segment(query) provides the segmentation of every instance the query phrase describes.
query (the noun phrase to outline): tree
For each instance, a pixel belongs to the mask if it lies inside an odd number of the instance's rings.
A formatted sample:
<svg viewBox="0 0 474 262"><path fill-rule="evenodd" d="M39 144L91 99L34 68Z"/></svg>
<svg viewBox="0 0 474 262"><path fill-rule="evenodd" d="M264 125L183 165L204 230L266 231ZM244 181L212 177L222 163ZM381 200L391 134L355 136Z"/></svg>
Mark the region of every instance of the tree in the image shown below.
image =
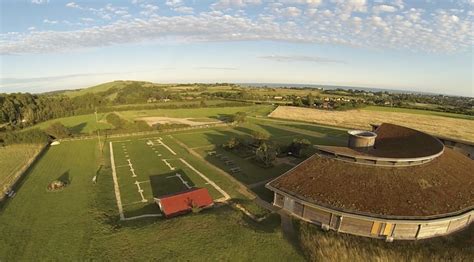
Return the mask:
<svg viewBox="0 0 474 262"><path fill-rule="evenodd" d="M311 147L311 143L309 140L305 139L301 139L295 138L291 144L289 148L289 151L294 155L298 157L302 157L307 156L310 152Z"/></svg>
<svg viewBox="0 0 474 262"><path fill-rule="evenodd" d="M246 113L244 112L237 112L237 113L231 116L231 122L238 123L240 124L241 123L245 122L246 117Z"/></svg>
<svg viewBox="0 0 474 262"><path fill-rule="evenodd" d="M304 105L301 99L302 98L297 97L299 98L294 99L293 101L293 105L295 106L302 107Z"/></svg>
<svg viewBox="0 0 474 262"><path fill-rule="evenodd" d="M55 122L52 124L46 129L46 133L57 139L70 137L71 135L71 133L69 129L65 127L62 123L58 122Z"/></svg>
<svg viewBox="0 0 474 262"><path fill-rule="evenodd" d="M268 140L269 139L269 135L268 134L257 131L253 131L252 134L252 136L254 140L254 144L259 145L261 145L263 142Z"/></svg>
<svg viewBox="0 0 474 262"><path fill-rule="evenodd" d="M234 137L231 137L224 145L223 143L223 147L230 150L238 148L241 144L241 142L238 138Z"/></svg>
<svg viewBox="0 0 474 262"><path fill-rule="evenodd" d="M315 102L314 99L313 95L310 93L309 93L307 97L308 105L309 107L313 107Z"/></svg>
<svg viewBox="0 0 474 262"><path fill-rule="evenodd" d="M261 163L266 167L269 167L273 165L273 162L276 158L278 152L275 146L271 145L270 145L266 142L262 142L255 152L255 160Z"/></svg>

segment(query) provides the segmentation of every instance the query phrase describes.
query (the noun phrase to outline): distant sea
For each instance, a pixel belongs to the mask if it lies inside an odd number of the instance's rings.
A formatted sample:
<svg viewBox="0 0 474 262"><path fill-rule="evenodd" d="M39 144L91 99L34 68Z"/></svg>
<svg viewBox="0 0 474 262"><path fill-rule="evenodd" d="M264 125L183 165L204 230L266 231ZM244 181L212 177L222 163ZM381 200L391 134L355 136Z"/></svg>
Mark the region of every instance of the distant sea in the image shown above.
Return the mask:
<svg viewBox="0 0 474 262"><path fill-rule="evenodd" d="M386 92L398 94L418 94L435 95L439 95L439 94L427 92L414 91L400 90L394 89L372 88L367 87L345 86L329 85L307 84L295 84L273 83L235 83L243 86L256 87L261 87L265 86L273 88L291 87L296 88L321 88L325 90L335 90L337 89L350 90L348 89L357 90L375 92Z"/></svg>

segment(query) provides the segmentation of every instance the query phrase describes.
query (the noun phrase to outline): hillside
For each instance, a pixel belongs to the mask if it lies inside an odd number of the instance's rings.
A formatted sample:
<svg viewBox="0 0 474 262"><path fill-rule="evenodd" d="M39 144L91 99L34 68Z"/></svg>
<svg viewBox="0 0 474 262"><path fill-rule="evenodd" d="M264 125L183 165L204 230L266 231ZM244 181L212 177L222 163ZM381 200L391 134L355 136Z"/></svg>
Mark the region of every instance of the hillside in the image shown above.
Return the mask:
<svg viewBox="0 0 474 262"><path fill-rule="evenodd" d="M116 80L118 81L109 82L90 87L82 89L69 91L65 91L61 94L67 95L69 97L75 97L83 95L89 93L97 93L109 91L109 90L114 89L120 90L129 85L135 83L139 84L143 86L152 86L157 85L149 82L139 81L128 81ZM116 92L112 92L112 94Z"/></svg>

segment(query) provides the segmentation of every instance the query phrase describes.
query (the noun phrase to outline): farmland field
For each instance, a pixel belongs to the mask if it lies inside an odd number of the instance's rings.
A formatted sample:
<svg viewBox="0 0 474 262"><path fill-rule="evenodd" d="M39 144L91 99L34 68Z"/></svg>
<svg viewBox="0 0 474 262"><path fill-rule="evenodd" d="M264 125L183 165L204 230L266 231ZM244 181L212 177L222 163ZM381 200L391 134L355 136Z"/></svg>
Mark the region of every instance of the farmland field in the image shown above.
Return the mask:
<svg viewBox="0 0 474 262"><path fill-rule="evenodd" d="M0 147L0 193L3 193L4 187L9 186L12 180L17 173L34 157L38 154L42 147L42 145L36 144L18 144L4 147Z"/></svg>
<svg viewBox="0 0 474 262"><path fill-rule="evenodd" d="M375 111L365 110L331 111L297 107L284 107L280 106L269 115L273 118L297 120L347 128L366 129L370 129L370 123L379 124L384 122L398 124L424 131L434 135L438 135L470 141L474 141L474 121L472 120L438 116L432 115L425 115L408 113Z"/></svg>
<svg viewBox="0 0 474 262"><path fill-rule="evenodd" d="M362 110L373 111L390 112L409 113L414 114L429 115L436 116L449 117L463 119L474 120L474 116L470 115L456 114L455 113L443 112L431 111L427 105L427 110L416 109L400 108L393 107L373 106L368 106L363 108L362 109Z"/></svg>
<svg viewBox="0 0 474 262"><path fill-rule="evenodd" d="M95 114L90 114L74 116L55 119L43 122L29 128L36 128L45 129L55 122L59 122L71 130L72 133L77 134L82 133L89 134L94 132L97 130L108 129L113 127L112 125L106 122L105 118L106 114L104 113L98 113L98 118L99 122L96 122Z"/></svg>
<svg viewBox="0 0 474 262"><path fill-rule="evenodd" d="M39 258L46 260L121 260L125 259L142 260L206 260L210 259L229 260L238 257L244 260L272 260L301 261L302 257L282 236L278 216L272 216L260 223L249 220L240 212L225 206L203 211L199 213L167 220L155 218L120 222L115 200L111 170L107 160L107 151L102 160L96 140L85 140L83 141L63 142L60 146L51 147L44 156L27 175L16 197L6 203L0 211L0 260L5 261L35 260ZM60 177L68 177L70 185L60 192L48 192L46 188L49 182ZM207 175L209 170L195 160L187 158L190 164ZM227 190L233 186L222 178L213 180ZM98 178L96 185L91 180L96 174ZM237 195L234 189L233 195Z"/></svg>

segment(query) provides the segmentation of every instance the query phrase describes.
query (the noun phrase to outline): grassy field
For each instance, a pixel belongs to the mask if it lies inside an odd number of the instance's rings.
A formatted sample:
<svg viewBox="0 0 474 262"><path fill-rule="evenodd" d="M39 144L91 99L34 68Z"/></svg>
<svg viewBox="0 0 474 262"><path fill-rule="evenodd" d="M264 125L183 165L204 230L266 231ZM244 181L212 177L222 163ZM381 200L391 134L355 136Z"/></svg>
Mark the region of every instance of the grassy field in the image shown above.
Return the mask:
<svg viewBox="0 0 474 262"><path fill-rule="evenodd" d="M468 115L458 114L446 112L441 112L426 110L416 109L398 108L394 107L372 106L368 106L361 109L364 110L382 112L392 112L407 113L424 115L437 116L456 118L462 119L473 120L474 120L474 116ZM429 107L426 108L429 109Z"/></svg>
<svg viewBox="0 0 474 262"><path fill-rule="evenodd" d="M274 108L273 106L265 105L253 105L249 106L238 107L210 108L175 109L160 109L140 110L122 111L116 112L124 118L130 121L143 117L152 117L157 116L183 118L194 118L202 120L211 121L220 117L227 116L242 111L254 116L256 115L261 116L269 114ZM55 119L43 122L27 129L36 128L47 129L53 122L59 122L69 128L73 134L91 134L98 130L101 130L113 128L114 127L105 120L107 113L98 113L98 123L96 120L95 114L90 114L67 117Z"/></svg>
<svg viewBox="0 0 474 262"><path fill-rule="evenodd" d="M0 211L0 260L5 261L34 260L152 260L189 260L193 261L214 260L258 260L299 261L304 260L290 243L286 242L282 235L278 216L273 216L261 223L256 223L248 219L239 212L225 206L195 214L169 219L156 218L119 222L113 189L111 172L107 162L101 160L96 140L86 140L85 141L63 142L60 146L51 147L45 155L27 175L16 197L6 203ZM51 181L67 175L71 182L64 190L57 192L48 192L46 188ZM191 164L206 174L208 170L190 160ZM92 177L98 173L97 185L92 183ZM100 168L101 162L106 164Z"/></svg>
<svg viewBox="0 0 474 262"><path fill-rule="evenodd" d="M200 187L207 188L209 192L214 199L218 199L224 196L207 182L183 162L187 160L179 148L173 142L169 137L163 136L163 139L156 137L135 139L131 138L125 141L117 142L113 143L113 148L115 163L125 217L128 217L147 214L156 214L160 213L158 206L154 203L154 198L183 191L193 187ZM186 158L191 157L186 154ZM141 195L139 190L142 190Z"/></svg>
<svg viewBox="0 0 474 262"><path fill-rule="evenodd" d="M338 126L347 128L366 129L370 129L370 123L379 124L384 122L398 124L424 131L432 134L470 141L474 141L474 121L472 120L438 116L434 115L427 115L408 113L363 110L337 111L330 111L296 107L284 107L280 106L268 116L273 118L288 119L304 121L334 126Z"/></svg>
<svg viewBox="0 0 474 262"><path fill-rule="evenodd" d="M166 117L201 118L205 117L212 118L216 118L223 117L234 114L238 112L245 112L250 115L266 115L272 111L274 107L269 105L250 105L252 106L234 107L212 108L202 108L180 109L162 109L140 110L135 110L119 112L120 115L124 118L131 121L138 118L144 117L161 116Z"/></svg>
<svg viewBox="0 0 474 262"><path fill-rule="evenodd" d="M49 127L53 122L59 122L70 129L73 134L78 134L82 133L86 134L90 134L98 130L113 128L111 124L107 123L105 119L106 113L98 113L98 118L99 122L96 122L95 114L91 114L74 116L55 119L43 122L36 125L27 129L36 128L45 129Z"/></svg>
<svg viewBox="0 0 474 262"><path fill-rule="evenodd" d="M4 147L0 147L0 193L3 193L4 186L10 186L12 180L17 173L34 157L38 154L42 147L42 145L36 144L18 144Z"/></svg>

